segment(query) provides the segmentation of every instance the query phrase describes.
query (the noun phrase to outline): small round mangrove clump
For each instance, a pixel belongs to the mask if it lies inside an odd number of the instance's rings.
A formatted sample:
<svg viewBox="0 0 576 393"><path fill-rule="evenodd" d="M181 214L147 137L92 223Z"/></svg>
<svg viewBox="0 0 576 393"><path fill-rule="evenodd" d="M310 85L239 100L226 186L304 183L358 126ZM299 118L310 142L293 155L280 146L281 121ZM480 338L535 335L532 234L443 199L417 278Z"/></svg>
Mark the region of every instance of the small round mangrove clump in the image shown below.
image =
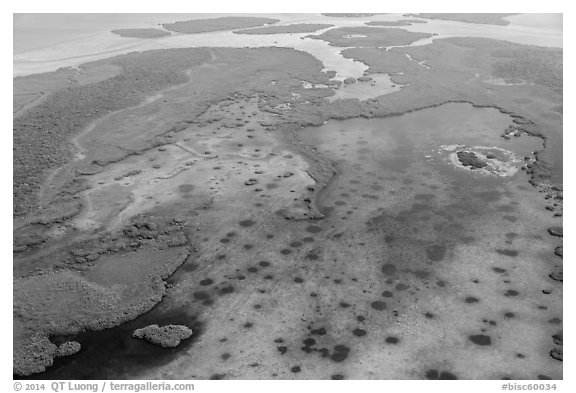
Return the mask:
<svg viewBox="0 0 576 393"><path fill-rule="evenodd" d="M190 337L194 333L191 329L183 325L168 325L161 327L155 324L143 328L135 330L132 335L135 338L143 339L153 344L162 346L163 347L175 347L179 345L181 341Z"/></svg>
<svg viewBox="0 0 576 393"><path fill-rule="evenodd" d="M478 158L475 153L471 152L463 151L459 151L458 153L457 151L457 156L460 162L465 166L469 166L473 168L482 168L487 166L487 163Z"/></svg>

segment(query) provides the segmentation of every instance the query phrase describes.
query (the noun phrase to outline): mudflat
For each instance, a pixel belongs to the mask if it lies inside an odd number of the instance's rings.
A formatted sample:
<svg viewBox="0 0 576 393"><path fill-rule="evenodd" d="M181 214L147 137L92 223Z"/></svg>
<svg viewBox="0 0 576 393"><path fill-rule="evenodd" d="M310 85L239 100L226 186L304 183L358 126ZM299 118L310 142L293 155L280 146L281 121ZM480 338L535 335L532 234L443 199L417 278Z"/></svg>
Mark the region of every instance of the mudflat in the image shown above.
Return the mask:
<svg viewBox="0 0 576 393"><path fill-rule="evenodd" d="M297 24L293 24L281 26L269 26L235 31L236 34L277 34L300 33L309 33L328 28L332 27L335 25L327 24L320 24L302 23Z"/></svg>
<svg viewBox="0 0 576 393"><path fill-rule="evenodd" d="M138 38L156 38L165 36L170 35L170 32L158 29L150 28L137 28L135 29L117 29L110 31L113 33L119 35L123 37Z"/></svg>
<svg viewBox="0 0 576 393"><path fill-rule="evenodd" d="M429 19L437 19L470 23L501 25L507 25L511 22L503 18L507 16L516 15L513 13L420 13L418 14L409 14L417 17Z"/></svg>

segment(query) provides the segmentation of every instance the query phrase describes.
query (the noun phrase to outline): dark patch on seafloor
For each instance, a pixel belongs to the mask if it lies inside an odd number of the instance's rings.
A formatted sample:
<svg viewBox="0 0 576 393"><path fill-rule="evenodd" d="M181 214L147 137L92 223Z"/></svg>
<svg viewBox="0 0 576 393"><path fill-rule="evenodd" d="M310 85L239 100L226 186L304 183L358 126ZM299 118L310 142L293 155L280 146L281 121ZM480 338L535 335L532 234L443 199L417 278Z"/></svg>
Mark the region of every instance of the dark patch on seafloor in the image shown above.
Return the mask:
<svg viewBox="0 0 576 393"><path fill-rule="evenodd" d="M72 380L87 379L128 379L130 375L149 368L158 367L170 362L180 353L186 351L203 332L204 323L198 320L196 316L187 314L184 309L174 309L167 311L160 311L158 306L147 313L140 316L134 320L116 327L97 332L87 332L72 336L50 338L54 343L58 344L65 341L72 340L78 341L82 347L78 353L69 357L56 358L53 365L44 372L33 375L24 379L38 379L49 380L68 379ZM189 339L183 340L176 348L164 348L132 337L132 333L136 329L144 327L154 323L160 326L172 324L189 326L193 331L193 335Z"/></svg>

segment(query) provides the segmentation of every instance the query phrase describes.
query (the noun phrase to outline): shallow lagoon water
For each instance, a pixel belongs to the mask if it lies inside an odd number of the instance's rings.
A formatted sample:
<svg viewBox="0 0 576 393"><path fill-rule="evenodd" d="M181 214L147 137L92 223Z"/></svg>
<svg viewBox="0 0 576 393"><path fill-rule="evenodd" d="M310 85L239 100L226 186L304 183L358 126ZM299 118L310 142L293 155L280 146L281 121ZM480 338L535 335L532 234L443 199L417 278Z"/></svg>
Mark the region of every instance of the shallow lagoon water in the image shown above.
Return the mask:
<svg viewBox="0 0 576 393"><path fill-rule="evenodd" d="M392 82L388 74L382 74L372 74L369 76L373 79L369 81L358 81L350 85L342 84L339 88L335 89L335 95L328 97L329 102L339 99L352 99L365 100L375 98L379 96L392 93L401 89L401 85L398 85Z"/></svg>
<svg viewBox="0 0 576 393"><path fill-rule="evenodd" d="M513 119L492 108L477 108L464 103L444 105L388 118L331 121L322 126L301 129L300 137L337 163L338 173L321 194L321 208L327 217L314 223L287 221L277 215L257 215L241 223L227 244L206 242L193 265L186 264L169 280L173 286L166 299L152 311L121 327L78 337L85 348L77 355L58 361L55 367L37 378L201 378L218 375L242 379L274 377L323 379L334 373L348 378L381 379L423 378L427 368L439 363L460 378L500 378L508 374L528 378L540 373L558 377L538 348L548 339L533 328L556 309L548 302L549 311L529 312L542 296L532 270L537 270L539 252L549 246L534 236L534 223L544 212L534 206L539 197L526 186L526 175L520 171L508 178L484 176L452 166L440 151L443 144L495 146L523 156L541 147L540 139L525 136L505 141L500 135ZM161 349L130 337L132 330L151 323L185 323L200 333L175 350ZM495 346L479 349L466 338L480 331L483 318L494 319L499 324L482 330L493 338ZM233 293L218 297L211 286L202 286L205 280L234 284ZM502 284L492 270L494 266L510 269L511 284ZM190 295L200 289L210 294L213 303L202 305ZM525 315L513 328L500 315L509 311ZM507 360L513 351L527 353L529 361ZM514 258L498 252L521 252L522 264L516 268ZM512 299L503 295L509 286L523 295ZM331 348L348 348L344 363ZM288 370L298 364L303 373L295 375ZM234 263L218 258L218 254L229 254ZM242 241L254 244L250 250L242 249ZM521 338L512 333L517 327L525 332ZM328 351L331 355L324 359L317 351ZM220 355L231 354L231 359L220 360ZM488 366L478 367L479 362L489 361ZM326 334L313 333L325 328Z"/></svg>

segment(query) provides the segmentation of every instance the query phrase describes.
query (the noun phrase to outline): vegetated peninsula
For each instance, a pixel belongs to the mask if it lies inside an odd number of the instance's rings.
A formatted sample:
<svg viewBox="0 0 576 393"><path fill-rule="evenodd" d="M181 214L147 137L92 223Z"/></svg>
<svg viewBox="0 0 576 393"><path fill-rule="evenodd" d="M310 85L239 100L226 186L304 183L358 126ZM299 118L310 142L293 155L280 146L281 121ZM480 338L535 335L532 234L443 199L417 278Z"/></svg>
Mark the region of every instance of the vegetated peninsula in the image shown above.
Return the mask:
<svg viewBox="0 0 576 393"><path fill-rule="evenodd" d="M309 33L335 26L330 24L297 23L299 24L294 24L278 26L268 26L234 31L234 33L239 34L276 34L299 33Z"/></svg>
<svg viewBox="0 0 576 393"><path fill-rule="evenodd" d="M393 28L385 29L374 27L342 27L328 30L318 35L311 35L310 38L323 40L329 42L330 46L347 47L371 47L408 45L418 40L430 37L433 34L406 31L406 30Z"/></svg>
<svg viewBox="0 0 576 393"><path fill-rule="evenodd" d="M135 28L133 29L117 29L110 31L113 33L123 37L134 38L155 38L167 36L171 34L171 33L164 30L157 29L153 28Z"/></svg>
<svg viewBox="0 0 576 393"><path fill-rule="evenodd" d="M430 19L437 19L470 23L482 24L501 25L507 25L511 22L503 18L509 16L517 14L513 13L419 13L417 14L407 14L404 16L412 16Z"/></svg>
<svg viewBox="0 0 576 393"><path fill-rule="evenodd" d="M180 21L172 23L166 23L162 25L165 29L179 33L192 34L216 31L231 30L246 28L256 27L279 22L278 19L255 17L219 17L221 18L203 19L197 19L186 21Z"/></svg>

